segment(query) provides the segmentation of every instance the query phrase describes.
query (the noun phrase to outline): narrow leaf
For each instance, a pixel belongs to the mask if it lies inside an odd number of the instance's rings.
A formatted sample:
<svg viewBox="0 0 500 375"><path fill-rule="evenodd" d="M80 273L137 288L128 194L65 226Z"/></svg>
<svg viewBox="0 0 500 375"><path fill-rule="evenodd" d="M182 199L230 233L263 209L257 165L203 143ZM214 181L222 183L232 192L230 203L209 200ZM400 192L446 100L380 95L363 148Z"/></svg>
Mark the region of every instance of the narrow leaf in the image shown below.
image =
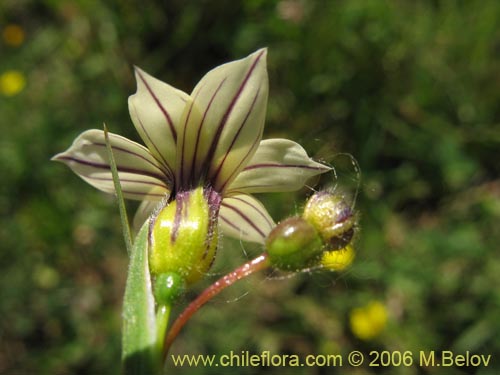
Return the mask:
<svg viewBox="0 0 500 375"><path fill-rule="evenodd" d="M129 257L131 256L132 248L132 239L124 200L119 177L116 162L113 153L111 145L109 140L109 136L107 127L104 123L104 132L106 147L109 159L113 181L118 202L122 228L124 239Z"/></svg>
<svg viewBox="0 0 500 375"><path fill-rule="evenodd" d="M157 347L157 327L155 315L155 304L149 270L148 257L148 234L149 222L145 222L137 236L134 243L128 272L123 309L123 323L122 356L124 371L126 375L157 374L161 368L161 355Z"/></svg>

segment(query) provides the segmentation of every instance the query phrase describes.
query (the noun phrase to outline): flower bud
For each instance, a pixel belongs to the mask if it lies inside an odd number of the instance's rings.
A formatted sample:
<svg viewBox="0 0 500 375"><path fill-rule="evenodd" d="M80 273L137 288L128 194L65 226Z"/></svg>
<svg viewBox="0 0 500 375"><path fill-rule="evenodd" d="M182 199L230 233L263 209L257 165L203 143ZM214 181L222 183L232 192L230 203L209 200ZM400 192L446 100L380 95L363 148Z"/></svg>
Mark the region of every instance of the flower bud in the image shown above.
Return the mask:
<svg viewBox="0 0 500 375"><path fill-rule="evenodd" d="M151 221L149 237L150 245L149 262L151 274L156 275L164 273L176 273L189 285L197 281L208 271L214 260L218 242L217 229L217 215L221 200L219 195L211 189L205 191L200 187L193 190L177 193L176 199L163 207Z"/></svg>
<svg viewBox="0 0 500 375"><path fill-rule="evenodd" d="M282 270L293 271L301 270L311 266L318 262L323 250L323 245L321 239L316 230L313 226L303 219L299 217L291 217L279 223L270 233L266 241L266 249L272 266Z"/></svg>
<svg viewBox="0 0 500 375"><path fill-rule="evenodd" d="M310 198L305 207L302 217L315 227L329 250L337 250L345 248L351 241L354 234L354 230L356 222L355 216L351 208L342 196L333 194L324 191L315 194Z"/></svg>

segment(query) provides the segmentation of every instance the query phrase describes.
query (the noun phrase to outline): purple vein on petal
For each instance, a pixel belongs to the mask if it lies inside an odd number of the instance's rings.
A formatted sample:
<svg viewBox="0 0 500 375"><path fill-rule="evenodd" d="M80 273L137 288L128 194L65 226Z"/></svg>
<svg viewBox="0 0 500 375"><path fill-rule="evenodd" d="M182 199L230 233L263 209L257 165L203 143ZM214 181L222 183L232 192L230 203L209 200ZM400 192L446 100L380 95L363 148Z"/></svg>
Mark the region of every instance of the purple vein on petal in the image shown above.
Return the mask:
<svg viewBox="0 0 500 375"><path fill-rule="evenodd" d="M120 182L123 183L123 182L139 184L148 185L159 187L163 188L163 189L167 190L167 185L160 183L149 181L144 181L135 179L125 178L119 178ZM111 182L113 181L112 177L101 177L89 176L85 176L86 179L100 181L107 181Z"/></svg>
<svg viewBox="0 0 500 375"><path fill-rule="evenodd" d="M270 222L268 218L258 209L252 204L249 202L241 198L234 196L232 196L231 199L237 200L243 204L249 206L257 212L269 226L269 228L272 228L274 226L272 222Z"/></svg>
<svg viewBox="0 0 500 375"><path fill-rule="evenodd" d="M198 127L195 145L194 151L193 162L191 166L191 176L194 176L196 160L197 158L197 153L201 136L202 131L208 111L209 111L214 100L227 78L226 76L220 83L217 88L214 92L203 114L202 118Z"/></svg>
<svg viewBox="0 0 500 375"><path fill-rule="evenodd" d="M206 160L206 166L210 165L214 156L217 147L222 133L229 117L236 103L240 97L253 72L255 69L265 51L264 49L255 59L237 91L230 103L226 111L222 117L216 132L209 149Z"/></svg>
<svg viewBox="0 0 500 375"><path fill-rule="evenodd" d="M321 170L327 170L330 168L326 167L317 167L305 165L298 165L300 164L294 165L290 164L268 163L260 163L258 164L253 164L248 166L243 169L245 171L260 168L296 168L300 169Z"/></svg>
<svg viewBox="0 0 500 375"><path fill-rule="evenodd" d="M260 228L258 228L252 220L240 210L234 206L223 201L222 205L238 214L242 219L246 222L263 238L265 238L265 235Z"/></svg>
<svg viewBox="0 0 500 375"><path fill-rule="evenodd" d="M237 168L235 168L231 174L224 182L220 188L220 192L224 192L227 187L228 183L232 181L234 177L237 172L241 171L241 165L248 160L249 155L253 153L260 142L260 137L257 137L254 141L253 145L252 146L247 152L247 153L244 158L241 159L239 163Z"/></svg>
<svg viewBox="0 0 500 375"><path fill-rule="evenodd" d="M168 173L164 166L160 163L158 166L146 157L135 152L131 151L128 149L117 146L112 146L113 151L117 150L118 151L131 155L135 156L143 160L147 163L160 170L166 174ZM106 143L95 142L91 142L92 145L100 147L106 147ZM130 141L131 144L135 144L134 143Z"/></svg>
<svg viewBox="0 0 500 375"><path fill-rule="evenodd" d="M242 130L245 126L247 121L251 114L255 104L259 95L260 91L261 88L259 87L253 100L248 112L247 113L245 117L238 130L234 136L232 141L227 150L222 161L219 164L215 173L211 179L212 181L216 181L217 178L223 167L224 163L225 163L227 158L235 144Z"/></svg>
<svg viewBox="0 0 500 375"><path fill-rule="evenodd" d="M165 197L165 194L163 193L145 193L122 190L123 193L129 195L135 195L147 197L152 197L152 196L161 198Z"/></svg>
<svg viewBox="0 0 500 375"><path fill-rule="evenodd" d="M249 234L243 230L227 219L221 214L219 214L219 218L223 221L229 226L234 229L241 232L242 234L247 235Z"/></svg>
<svg viewBox="0 0 500 375"><path fill-rule="evenodd" d="M91 162L86 160L79 159L74 157L66 156L62 156L57 159L58 160L72 162L86 166L110 171L110 167L108 164ZM153 173L139 169L125 167L121 166L117 166L117 170L120 172L131 173L152 177L157 179L161 181L165 181L166 177L165 175Z"/></svg>
<svg viewBox="0 0 500 375"><path fill-rule="evenodd" d="M179 166L178 175L178 181L176 181L175 187L177 191L183 188L185 183L184 178L185 151L186 139L186 134L189 121L193 109L195 97L193 101L191 101L189 109L186 118L183 128L182 142L180 156Z"/></svg>
<svg viewBox="0 0 500 375"><path fill-rule="evenodd" d="M167 167L171 169L171 167L168 163L163 154L158 148L156 144L151 137L144 125L138 114L138 112L135 106L135 104L131 104L134 106L134 109L137 114L137 118L142 129L147 138L157 153L161 158L163 162Z"/></svg>
<svg viewBox="0 0 500 375"><path fill-rule="evenodd" d="M177 139L177 133L172 120L168 112L164 106L163 108L163 106L158 98L145 79L141 72L137 68L136 71L138 75L148 91L155 102L165 117L169 126L172 136L175 142Z"/></svg>

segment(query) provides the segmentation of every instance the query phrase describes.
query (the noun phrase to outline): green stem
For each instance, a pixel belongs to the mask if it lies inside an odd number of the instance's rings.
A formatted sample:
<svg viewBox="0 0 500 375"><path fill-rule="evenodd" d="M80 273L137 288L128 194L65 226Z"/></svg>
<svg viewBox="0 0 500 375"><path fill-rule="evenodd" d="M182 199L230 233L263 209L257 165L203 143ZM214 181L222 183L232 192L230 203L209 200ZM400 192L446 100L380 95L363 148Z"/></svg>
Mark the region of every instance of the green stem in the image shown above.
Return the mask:
<svg viewBox="0 0 500 375"><path fill-rule="evenodd" d="M158 357L162 356L165 339L166 334L168 326L169 318L171 310L171 305L162 305L158 307L156 315L157 334L156 347Z"/></svg>
<svg viewBox="0 0 500 375"><path fill-rule="evenodd" d="M165 338L165 343L163 349L163 359L165 360L170 347L182 328L197 310L212 298L218 294L223 290L237 281L242 279L258 271L265 269L270 266L268 255L265 253L244 264L228 274L219 279L207 288L194 300L189 304L186 308L177 318L174 322Z"/></svg>
<svg viewBox="0 0 500 375"><path fill-rule="evenodd" d="M115 159L113 153L111 145L109 140L109 136L107 126L103 123L106 147L107 151L112 175L118 203L123 233L124 238L128 255L131 256L132 252L132 238L128 221L128 218L125 205L118 172Z"/></svg>

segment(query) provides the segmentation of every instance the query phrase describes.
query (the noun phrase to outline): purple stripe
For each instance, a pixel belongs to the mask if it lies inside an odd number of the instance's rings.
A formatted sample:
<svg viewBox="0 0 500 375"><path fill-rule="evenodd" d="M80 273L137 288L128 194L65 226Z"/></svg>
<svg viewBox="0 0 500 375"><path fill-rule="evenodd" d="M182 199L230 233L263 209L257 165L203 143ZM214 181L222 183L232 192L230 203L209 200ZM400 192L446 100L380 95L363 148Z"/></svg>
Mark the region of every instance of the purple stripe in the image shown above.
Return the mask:
<svg viewBox="0 0 500 375"><path fill-rule="evenodd" d="M219 218L223 221L229 226L245 235L248 235L248 233L244 231L240 228L238 227L227 219L222 215L219 215Z"/></svg>
<svg viewBox="0 0 500 375"><path fill-rule="evenodd" d="M246 222L259 234L264 238L265 234L257 227L253 221L240 210L232 205L228 204L223 201L221 205L232 210L242 217L242 219Z"/></svg>
<svg viewBox="0 0 500 375"><path fill-rule="evenodd" d="M248 151L244 158L241 159L238 165L231 174L222 185L220 188L220 193L224 192L226 188L228 183L233 181L235 174L240 172L241 165L248 160L249 155L253 154L260 141L261 137L257 137L254 141L253 145L252 146Z"/></svg>
<svg viewBox="0 0 500 375"><path fill-rule="evenodd" d="M164 115L166 119L173 137L173 138L176 143L177 137L177 133L172 121L172 120L168 112L163 106L160 102L160 101L151 88L139 70L135 70L150 94L153 99Z"/></svg>
<svg viewBox="0 0 500 375"><path fill-rule="evenodd" d="M137 153L121 147L117 146L112 146L112 150L115 151L115 150L120 151L127 154L135 156L143 160L147 163L158 169L166 174L167 174L165 170L163 170L162 166L157 165L151 161L151 160L144 156ZM99 147L106 147L106 143L95 142L91 142L92 145ZM137 148L137 144L131 141L129 141L130 144L136 146ZM145 150L144 150L144 152L149 152Z"/></svg>
<svg viewBox="0 0 500 375"><path fill-rule="evenodd" d="M131 179L119 178L119 181L122 182L132 183L141 184L160 187L166 190L168 190L167 186L165 184L148 181L135 180ZM101 181L113 181L113 179L111 178L105 177L101 177L85 176L86 179Z"/></svg>
<svg viewBox="0 0 500 375"><path fill-rule="evenodd" d="M249 206L259 213L260 216L266 221L270 228L274 227L273 226L273 222L272 224L265 215L257 208L254 205L247 201L241 198L233 196L229 198L237 200Z"/></svg>
<svg viewBox="0 0 500 375"><path fill-rule="evenodd" d="M185 204L185 200L189 200L190 192L188 191L177 194L175 199L176 203L176 209L175 214L174 221L171 234L171 242L172 244L176 241L181 223L182 219L184 219L188 213L189 204Z"/></svg>
<svg viewBox="0 0 500 375"><path fill-rule="evenodd" d="M191 166L191 176L194 176L194 169L196 161L199 142L201 135L202 129L208 112L215 98L219 92L221 88L225 82L227 78L226 76L220 83L215 91L212 96L205 110L201 121L198 127L197 135L196 139L194 156L193 157L193 162Z"/></svg>
<svg viewBox="0 0 500 375"><path fill-rule="evenodd" d="M140 200L149 200L153 202L152 200L146 198L150 197L154 197L163 198L166 196L166 193L145 193L133 191L126 190L122 190L123 194L140 196L144 198ZM106 193L111 194L115 193L115 189L106 189L100 188L98 189ZM134 198L126 198L129 199L136 199Z"/></svg>
<svg viewBox="0 0 500 375"><path fill-rule="evenodd" d="M195 97L191 103L186 119L183 129L182 144L182 146L180 158L180 167L178 172L179 174L178 179L177 183L175 187L176 191L179 191L184 184L184 170L185 156L185 152L186 134L189 121L194 104Z"/></svg>
<svg viewBox="0 0 500 375"><path fill-rule="evenodd" d="M259 163L261 164L256 164L250 165L244 168L243 171L260 168L298 168L302 169L319 170L326 170L329 168L317 167L302 165L285 164L271 163Z"/></svg>
<svg viewBox="0 0 500 375"><path fill-rule="evenodd" d="M245 87L250 77L265 51L263 50L256 58L248 72L229 105L221 120L211 144L205 163L205 167L209 165L212 161L222 133L227 122L228 118ZM205 170L208 168L204 168Z"/></svg>
<svg viewBox="0 0 500 375"><path fill-rule="evenodd" d="M125 194L132 195L138 195L146 197L150 196L161 197L165 197L165 194L157 193L143 193L135 192L124 190L121 191Z"/></svg>
<svg viewBox="0 0 500 375"><path fill-rule="evenodd" d="M156 144L151 138L144 125L142 121L139 116L134 104L133 104L135 112L136 112L139 123L143 131L150 143L153 147L156 152L161 158L167 167L171 169L171 167L168 163L163 154L161 153Z"/></svg>
<svg viewBox="0 0 500 375"><path fill-rule="evenodd" d="M259 87L250 107L243 121L235 135L228 149L225 154L223 159L219 165L216 171L214 176L210 179L214 182L217 178L222 169L225 162L230 152L234 146L251 113L258 97L260 92L260 87Z"/></svg>
<svg viewBox="0 0 500 375"><path fill-rule="evenodd" d="M239 188L231 188L230 193L233 194L248 194L248 189L263 188L273 187L274 188L278 185L274 184L267 184L253 185L249 185L245 184L244 186L240 186ZM281 192L285 192L282 189ZM251 192L255 194L255 191ZM266 191L264 192L268 192L270 191Z"/></svg>
<svg viewBox="0 0 500 375"><path fill-rule="evenodd" d="M110 171L110 167L108 164L96 163L67 156L63 156L57 159L66 161L73 162L86 166ZM131 168L117 166L117 170L120 172L129 173L133 173L146 176L152 177L164 182L166 176L164 175L153 173L147 171Z"/></svg>

